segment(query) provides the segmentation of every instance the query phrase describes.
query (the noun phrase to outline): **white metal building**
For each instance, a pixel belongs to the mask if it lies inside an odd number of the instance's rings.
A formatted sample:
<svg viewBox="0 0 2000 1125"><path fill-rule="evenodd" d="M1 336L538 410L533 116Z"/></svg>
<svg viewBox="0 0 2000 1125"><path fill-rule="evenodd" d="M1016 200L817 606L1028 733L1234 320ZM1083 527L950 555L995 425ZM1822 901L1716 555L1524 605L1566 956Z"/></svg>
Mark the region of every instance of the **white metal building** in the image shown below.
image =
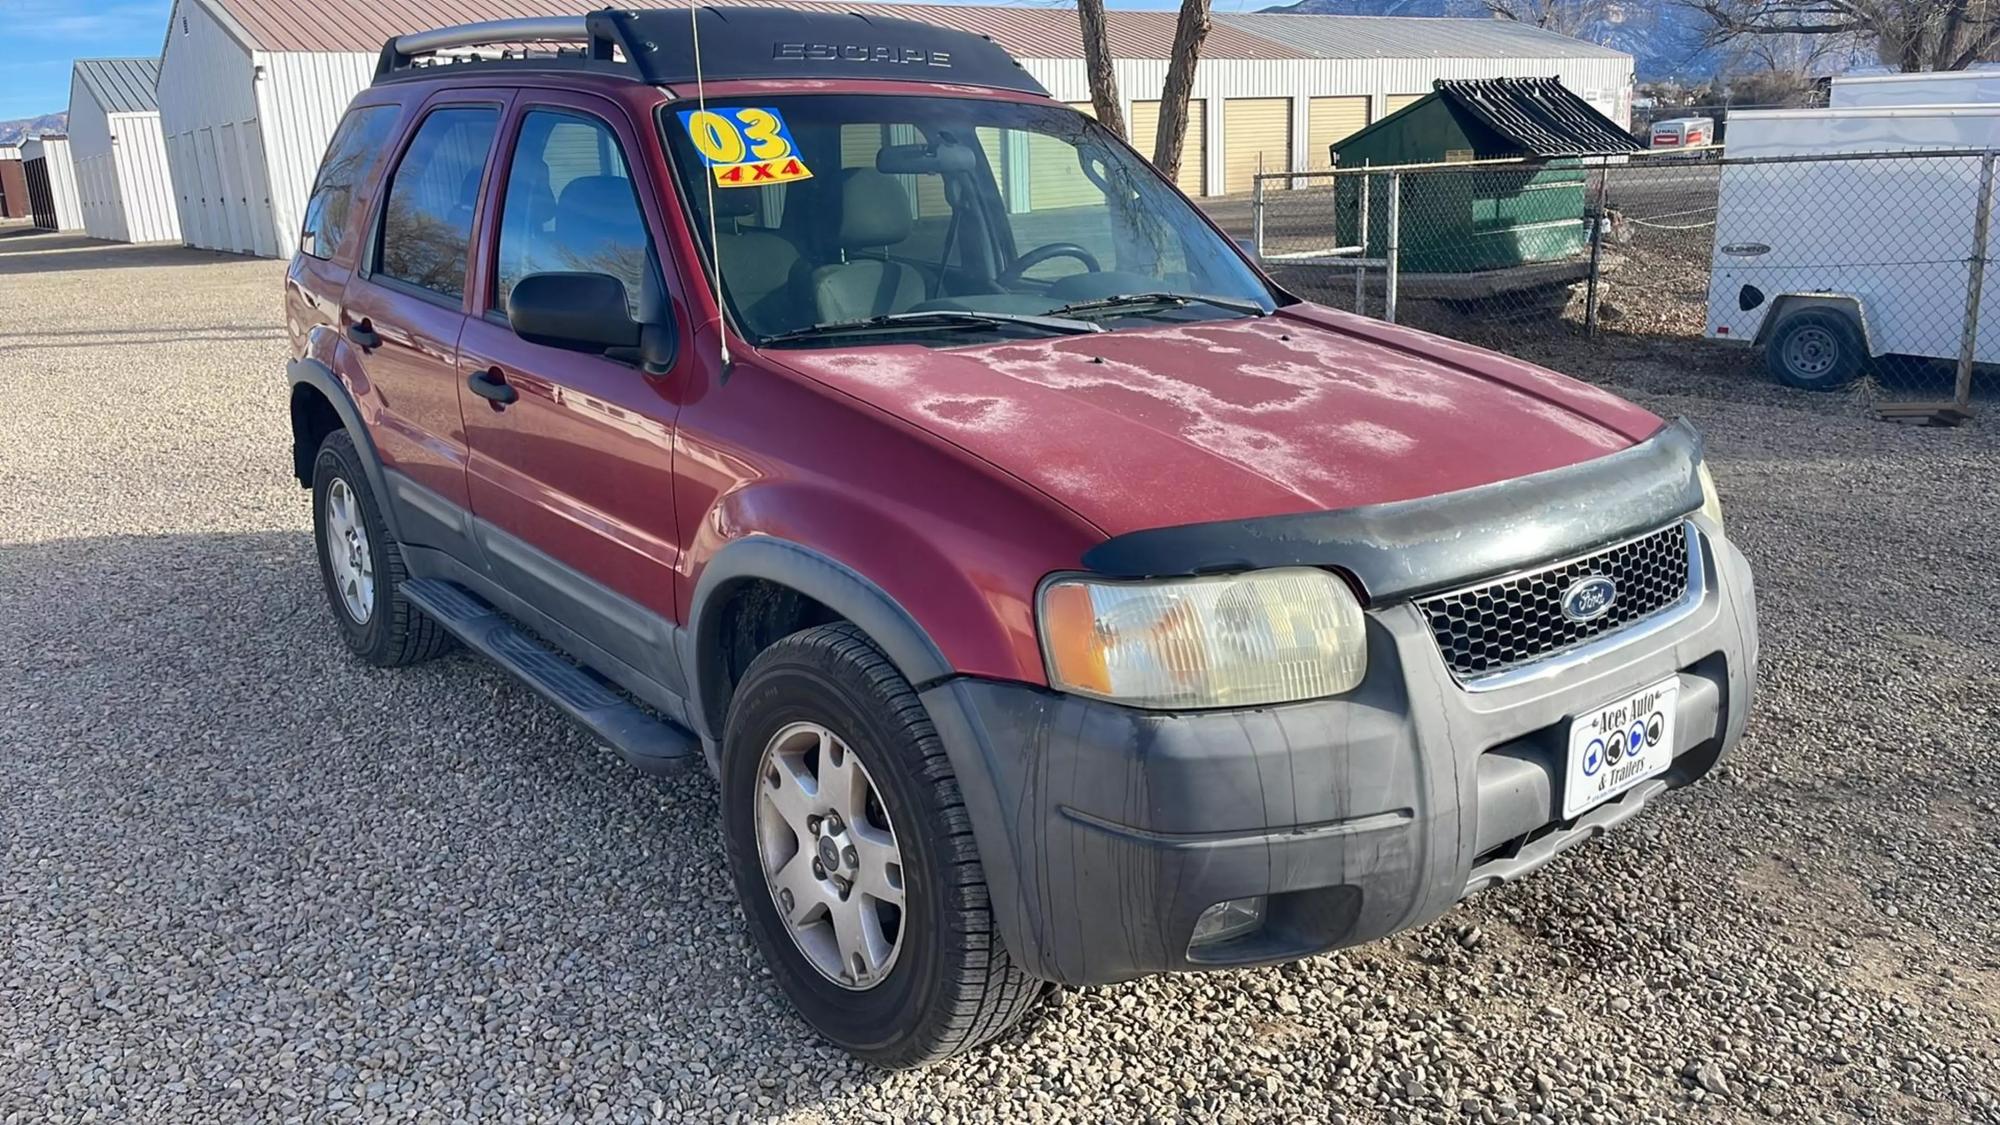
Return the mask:
<svg viewBox="0 0 2000 1125"><path fill-rule="evenodd" d="M181 235L154 89L158 71L157 59L77 59L73 68L69 107L69 139L81 203L84 229L91 237L135 243L180 241Z"/></svg>
<svg viewBox="0 0 2000 1125"><path fill-rule="evenodd" d="M184 239L193 245L267 255L290 255L316 165L346 103L370 81L379 49L393 35L447 24L591 11L604 0L175 0L157 88ZM1435 79L1551 75L1622 123L1629 120L1633 65L1630 55L1514 23L1496 20L1264 15L1217 15L1198 68L1180 183L1193 195L1247 192L1255 171L1327 167L1329 144L1425 94ZM729 0L785 6L836 4L840 10L921 20L992 37L1022 62L1057 98L1076 105L1089 99L1074 8L841 3L836 0ZM1111 11L1111 43L1127 120L1140 151L1149 151L1172 44L1175 12ZM679 7L686 0L631 0L634 7Z"/></svg>
<svg viewBox="0 0 2000 1125"><path fill-rule="evenodd" d="M67 136L45 135L27 140L20 146L35 226L43 229L61 231L79 230L84 227L82 205Z"/></svg>

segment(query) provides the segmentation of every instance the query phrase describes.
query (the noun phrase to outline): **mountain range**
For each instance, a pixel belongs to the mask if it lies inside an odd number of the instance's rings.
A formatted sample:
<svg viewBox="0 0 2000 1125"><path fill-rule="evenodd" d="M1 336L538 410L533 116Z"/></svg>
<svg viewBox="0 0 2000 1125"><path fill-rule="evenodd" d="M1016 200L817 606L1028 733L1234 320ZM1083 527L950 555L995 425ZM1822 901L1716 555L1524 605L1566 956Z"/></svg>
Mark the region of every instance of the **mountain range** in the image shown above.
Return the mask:
<svg viewBox="0 0 2000 1125"><path fill-rule="evenodd" d="M1705 79L1715 74L1722 59L1719 51L1702 45L1703 17L1697 12L1676 5L1645 0L1620 0L1609 5L1599 27L1587 38L1633 55L1638 80L1681 79ZM1490 13L1480 0L1299 0L1291 4L1266 8L1271 13L1488 18Z"/></svg>
<svg viewBox="0 0 2000 1125"><path fill-rule="evenodd" d="M67 113L54 113L31 118L0 121L0 147L17 145L29 137L45 134L59 134L67 129Z"/></svg>

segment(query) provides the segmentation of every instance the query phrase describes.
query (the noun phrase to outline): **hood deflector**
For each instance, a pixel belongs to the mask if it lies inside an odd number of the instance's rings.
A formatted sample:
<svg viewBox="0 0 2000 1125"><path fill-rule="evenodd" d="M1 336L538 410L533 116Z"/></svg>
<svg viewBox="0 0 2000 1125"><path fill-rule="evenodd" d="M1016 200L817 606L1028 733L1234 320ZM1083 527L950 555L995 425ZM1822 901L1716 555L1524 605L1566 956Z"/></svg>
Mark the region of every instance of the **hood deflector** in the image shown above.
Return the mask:
<svg viewBox="0 0 2000 1125"><path fill-rule="evenodd" d="M1089 550L1082 561L1089 571L1115 578L1170 577L1286 566L1324 567L1348 572L1376 604L1450 588L1579 554L1662 526L1702 507L1703 496L1697 470L1702 458L1702 438L1689 422L1682 418L1663 427L1644 442L1611 455L1523 477L1429 497L1345 509L1142 530L1117 536Z"/></svg>

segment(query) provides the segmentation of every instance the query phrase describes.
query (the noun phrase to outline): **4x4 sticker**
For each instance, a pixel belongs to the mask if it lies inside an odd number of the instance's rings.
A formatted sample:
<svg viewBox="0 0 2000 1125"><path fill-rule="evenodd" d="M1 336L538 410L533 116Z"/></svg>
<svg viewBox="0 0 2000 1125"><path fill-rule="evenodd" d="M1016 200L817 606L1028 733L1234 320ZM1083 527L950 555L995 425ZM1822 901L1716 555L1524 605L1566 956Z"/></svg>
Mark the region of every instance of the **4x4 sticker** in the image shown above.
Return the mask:
<svg viewBox="0 0 2000 1125"><path fill-rule="evenodd" d="M800 159L784 118L775 108L742 107L716 110L685 110L678 113L681 123L711 171L718 187L753 187L804 179L813 175Z"/></svg>

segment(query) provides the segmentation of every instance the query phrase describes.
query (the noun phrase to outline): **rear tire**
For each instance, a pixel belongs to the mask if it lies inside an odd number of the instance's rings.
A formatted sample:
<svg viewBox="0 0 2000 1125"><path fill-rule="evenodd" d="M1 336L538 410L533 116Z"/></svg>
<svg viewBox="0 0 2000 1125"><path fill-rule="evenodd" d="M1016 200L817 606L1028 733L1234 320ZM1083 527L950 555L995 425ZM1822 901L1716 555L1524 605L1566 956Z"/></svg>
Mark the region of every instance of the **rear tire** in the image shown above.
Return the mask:
<svg viewBox="0 0 2000 1125"><path fill-rule="evenodd" d="M732 700L723 739L721 793L728 858L748 927L780 986L804 1019L824 1037L864 1061L887 1067L913 1067L971 1050L1007 1031L1044 996L1043 985L1014 965L997 930L967 811L940 739L912 688L858 627L837 622L792 635L767 648L752 662ZM827 964L828 933L815 928L846 902L840 879L829 897L817 882L794 883L785 876L793 859L840 855L839 846L818 853L808 830L785 827L802 807L822 826L836 801L827 763L837 762L841 778L851 777L849 755L859 761L861 782L880 804L871 803L861 867L830 869L851 875L854 896L882 882L868 869L870 853L895 857L899 906L868 904L893 948L870 960L888 967L836 978L848 961L844 943ZM813 893L825 895L811 911L802 906ZM802 784L803 807L789 789L782 786ZM791 773L772 767L785 760Z"/></svg>
<svg viewBox="0 0 2000 1125"><path fill-rule="evenodd" d="M1790 314L1776 327L1765 346L1767 366L1775 378L1784 385L1807 390L1824 391L1844 387L1860 375L1867 356L1862 334L1849 315L1826 309L1813 309Z"/></svg>
<svg viewBox="0 0 2000 1125"><path fill-rule="evenodd" d="M315 459L312 489L315 543L320 570L334 621L349 649L368 663L385 668L424 662L448 650L453 642L446 631L403 598L401 588L407 577L400 549L383 520L353 440L345 430L335 430L323 440Z"/></svg>

